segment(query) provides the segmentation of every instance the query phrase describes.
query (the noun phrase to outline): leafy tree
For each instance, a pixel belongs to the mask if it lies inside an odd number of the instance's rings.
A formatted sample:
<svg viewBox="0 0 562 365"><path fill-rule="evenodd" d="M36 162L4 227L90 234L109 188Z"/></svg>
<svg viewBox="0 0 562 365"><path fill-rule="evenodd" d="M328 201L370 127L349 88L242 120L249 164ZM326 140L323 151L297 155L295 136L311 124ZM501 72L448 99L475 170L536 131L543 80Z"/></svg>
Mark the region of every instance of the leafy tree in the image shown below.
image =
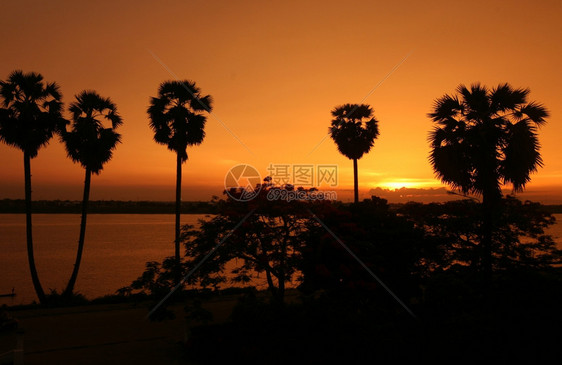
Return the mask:
<svg viewBox="0 0 562 365"><path fill-rule="evenodd" d="M170 290L174 285L174 277L176 264L174 256L170 257L166 257L162 263L155 261L146 262L145 267L145 271L136 279L129 286L118 289L117 293L121 295L129 295L133 294L144 296L154 296L160 299L170 292Z"/></svg>
<svg viewBox="0 0 562 365"><path fill-rule="evenodd" d="M426 253L425 241L421 230L414 227L412 223L392 211L386 200L375 197L356 204L349 205L327 204L315 206L315 215L374 273L400 297L417 296L417 285L426 272L424 257ZM319 289L326 290L332 295L343 294L344 299L354 294L357 298L372 297L372 293L380 293L380 297L393 308L397 305L381 286L349 252L323 227L310 226L308 230L307 243L303 253L302 266L298 267L303 272L303 283L300 288L304 292L311 292Z"/></svg>
<svg viewBox="0 0 562 365"><path fill-rule="evenodd" d="M62 109L62 96L57 83L47 83L43 81L43 76L33 72L27 73L17 70L10 74L6 81L0 81L0 96L2 103L0 110L0 141L23 151L24 159L26 229L28 261L34 288L40 302L45 304L46 296L40 282L35 265L32 232L31 162L32 158L36 157L40 148L47 145L51 138L64 123L61 113Z"/></svg>
<svg viewBox="0 0 562 365"><path fill-rule="evenodd" d="M467 269L475 272L480 263L479 240L483 217L480 213L481 208L478 203L472 200L460 200L443 203L424 204L411 202L401 207L399 212L425 232L425 242L431 242L433 249L423 258L430 272L437 272L450 269ZM492 267L497 270L520 269L546 269L562 262L562 251L558 250L551 236L545 233L546 228L555 223L555 218L539 204L528 201L523 202L508 195L499 202L497 214L497 226L491 238Z"/></svg>
<svg viewBox="0 0 562 365"><path fill-rule="evenodd" d="M82 91L70 105L69 110L71 114L71 120L70 131L63 131L61 135L64 142L68 156L72 161L80 164L85 170L85 176L80 231L77 254L72 274L64 293L68 295L72 294L78 274L84 245L91 178L92 174L100 174L104 165L112 158L114 150L121 139L121 135L114 130L122 124L122 119L117 112L117 108L110 98L104 98L94 91Z"/></svg>
<svg viewBox="0 0 562 365"><path fill-rule="evenodd" d="M363 104L359 105L355 104L345 104L335 108L331 113L334 118L331 123L329 130L330 135L336 144L340 153L353 161L354 171L354 202L358 203L358 181L357 160L361 158L363 154L368 153L374 144L374 140L379 136L378 122L373 116L373 112L370 106Z"/></svg>
<svg viewBox="0 0 562 365"><path fill-rule="evenodd" d="M199 145L203 140L205 135L204 128L206 121L206 117L203 112L211 113L212 107L212 99L210 95L201 95L200 90L194 82L187 80L183 81L167 81L162 83L159 88L157 97L152 97L148 111L150 119L150 127L154 133L154 139L157 143L166 145L168 149L176 153L177 157L176 177L175 240L175 257L178 267L180 262L180 219L182 164L188 159L187 146Z"/></svg>
<svg viewBox="0 0 562 365"><path fill-rule="evenodd" d="M496 88L490 89L475 83L469 88L461 84L457 89L458 95L445 95L437 100L429 116L436 125L429 137L431 152L429 159L437 176L444 182L465 194L469 193L481 195L484 218L481 236L481 265L485 271L491 271L491 243L495 218L494 214L502 197L501 186L505 184L511 184L515 192L522 191L530 178L530 174L542 165L537 134L537 128L544 125L548 112L541 104L534 102L527 102L528 89L515 89L507 84L500 84Z"/></svg>
<svg viewBox="0 0 562 365"><path fill-rule="evenodd" d="M292 186L276 187L267 182L258 188L259 192L252 201L242 202L232 198L243 191L231 191L228 198L219 202L219 214L209 221L201 221L201 227L197 230L188 225L183 227L182 238L186 248L186 271L201 262L210 251L217 249L193 275L193 282L197 282L203 286L217 285L226 281L226 270L234 283L248 283L265 273L268 288L275 303L283 303L287 283L293 282L299 277L298 269L306 230L312 218L306 208L314 204L303 200L277 199L273 197L284 197L283 191L295 192ZM315 191L301 189L295 190L303 196Z"/></svg>

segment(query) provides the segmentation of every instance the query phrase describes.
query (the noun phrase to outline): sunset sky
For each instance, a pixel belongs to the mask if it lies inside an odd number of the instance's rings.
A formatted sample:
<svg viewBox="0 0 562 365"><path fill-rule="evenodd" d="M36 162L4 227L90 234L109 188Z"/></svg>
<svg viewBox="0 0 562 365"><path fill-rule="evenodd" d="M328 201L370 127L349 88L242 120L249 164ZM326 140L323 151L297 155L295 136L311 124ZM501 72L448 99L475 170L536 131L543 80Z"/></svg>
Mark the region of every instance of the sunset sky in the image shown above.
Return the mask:
<svg viewBox="0 0 562 365"><path fill-rule="evenodd" d="M353 184L352 162L339 154L333 141L327 135L332 109L339 104L363 102L372 105L381 131L371 152L359 160L359 183L363 198L374 188L440 188L428 160L429 148L427 137L432 125L427 116L435 99L454 90L461 83L479 82L492 88L502 82L531 89L530 100L540 101L552 114L539 133L545 167L533 175L527 191L545 202L562 203L562 3L558 1L440 1L312 1L263 2L259 1L99 1L91 2L69 1L2 1L0 79L6 79L12 70L35 71L60 85L67 106L81 90L92 89L114 100L123 119L122 142L100 175L92 178L91 199L140 200L174 200L175 154L153 141L146 111L151 96L156 96L159 83L176 78L194 80L204 93L214 96L214 111L208 118L204 143L188 150L189 159L184 166L183 200L207 200L213 195L221 195L225 176L231 167L245 162L257 168L263 178L270 164L338 165L339 188L345 201ZM33 199L81 199L84 170L68 158L61 143L55 139L32 160ZM24 198L22 151L0 144L0 198Z"/></svg>

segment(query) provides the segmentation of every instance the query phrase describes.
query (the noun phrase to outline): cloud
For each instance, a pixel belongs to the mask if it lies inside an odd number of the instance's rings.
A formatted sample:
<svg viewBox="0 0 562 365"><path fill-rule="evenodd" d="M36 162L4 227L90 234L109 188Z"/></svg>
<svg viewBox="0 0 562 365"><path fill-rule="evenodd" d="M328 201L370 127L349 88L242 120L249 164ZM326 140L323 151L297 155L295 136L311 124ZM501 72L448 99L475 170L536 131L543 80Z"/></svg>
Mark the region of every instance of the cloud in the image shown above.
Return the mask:
<svg viewBox="0 0 562 365"><path fill-rule="evenodd" d="M369 190L369 194L386 199L392 203L402 203L411 201L422 202L438 202L461 199L463 197L449 193L445 187L433 188L409 188L403 187L399 189L386 189L378 187Z"/></svg>

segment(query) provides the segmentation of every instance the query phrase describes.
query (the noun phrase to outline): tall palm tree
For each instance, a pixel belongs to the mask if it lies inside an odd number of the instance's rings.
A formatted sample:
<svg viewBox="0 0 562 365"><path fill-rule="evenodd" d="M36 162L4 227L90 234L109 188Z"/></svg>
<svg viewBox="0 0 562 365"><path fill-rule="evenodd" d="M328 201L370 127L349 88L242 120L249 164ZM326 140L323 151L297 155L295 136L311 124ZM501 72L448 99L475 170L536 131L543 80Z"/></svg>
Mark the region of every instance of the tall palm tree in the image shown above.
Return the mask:
<svg viewBox="0 0 562 365"><path fill-rule="evenodd" d="M23 151L24 161L25 194L26 208L26 227L28 262L35 291L40 302L45 303L46 297L38 276L35 264L32 233L31 182L31 171L30 162L32 158L36 157L40 148L47 145L50 140L64 121L61 114L62 108L62 96L56 83L44 83L42 75L33 72L27 73L17 70L10 74L6 81L0 81L0 96L3 108L0 109L0 140Z"/></svg>
<svg viewBox="0 0 562 365"><path fill-rule="evenodd" d="M103 165L111 159L116 145L120 142L121 136L114 130L123 123L117 111L116 105L108 98L101 97L96 91L83 91L75 96L76 100L70 104L69 110L71 114L70 131L63 131L62 137L68 155L73 161L82 165L85 170L85 175L80 232L77 253L72 275L63 294L68 295L72 294L78 274L84 245L91 178L92 174L98 174L103 170Z"/></svg>
<svg viewBox="0 0 562 365"><path fill-rule="evenodd" d="M205 112L210 113L212 109L212 97L208 95L203 96L194 82L187 80L182 81L167 81L162 83L159 88L157 97L152 97L147 111L150 119L150 127L154 133L154 139L157 143L165 145L172 151L176 153L176 186L175 227L175 256L176 264L180 264L180 217L182 165L188 158L187 147L201 144L205 135L204 128L206 121Z"/></svg>
<svg viewBox="0 0 562 365"><path fill-rule="evenodd" d="M501 185L511 184L515 192L522 191L530 178L530 174L542 166L537 135L537 128L545 124L549 113L541 104L527 101L529 89L515 89L506 83L491 89L476 83L469 88L463 85L458 86L456 95L446 95L436 100L433 110L428 115L436 125L429 137L432 148L429 159L436 174L442 181L463 192L481 195L484 217L481 247L482 251L482 264L485 271L491 271L492 265L491 241L494 216L502 197Z"/></svg>
<svg viewBox="0 0 562 365"><path fill-rule="evenodd" d="M354 202L358 203L358 177L357 160L361 158L363 154L368 153L374 144L374 140L379 136L378 122L373 116L373 111L369 105L363 104L345 104L335 108L331 113L334 118L331 123L329 130L330 135L336 144L340 153L348 158L353 160L354 174Z"/></svg>

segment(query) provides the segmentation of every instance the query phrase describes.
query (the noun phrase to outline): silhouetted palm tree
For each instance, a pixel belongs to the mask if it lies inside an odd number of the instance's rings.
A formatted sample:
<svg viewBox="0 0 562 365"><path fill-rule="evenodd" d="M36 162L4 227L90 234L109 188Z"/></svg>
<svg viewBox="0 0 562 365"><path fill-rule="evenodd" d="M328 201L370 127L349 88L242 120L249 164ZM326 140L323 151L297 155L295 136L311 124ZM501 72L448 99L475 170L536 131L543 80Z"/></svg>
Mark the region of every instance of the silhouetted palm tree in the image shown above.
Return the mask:
<svg viewBox="0 0 562 365"><path fill-rule="evenodd" d="M354 201L358 203L358 183L357 160L370 150L374 144L374 140L379 136L378 122L373 116L373 112L370 106L365 104L345 104L335 108L331 113L334 118L331 123L329 130L330 135L336 144L340 153L348 158L353 160L354 172Z"/></svg>
<svg viewBox="0 0 562 365"><path fill-rule="evenodd" d="M177 156L176 187L175 255L176 263L180 263L180 217L182 165L188 158L187 147L201 144L205 135L204 129L206 118L203 112L211 113L212 107L212 99L210 95L201 96L199 89L194 82L187 80L182 81L168 81L161 84L158 91L158 96L151 98L150 105L147 111L150 118L150 126L154 133L154 139L157 143L167 145L168 149L175 152Z"/></svg>
<svg viewBox="0 0 562 365"><path fill-rule="evenodd" d="M481 247L483 251L482 264L487 272L491 270L491 237L493 229L493 214L502 198L501 185L512 184L514 192L522 191L530 178L530 174L542 165L536 129L546 123L547 111L541 104L534 102L527 102L528 89L514 89L506 83L491 89L476 83L469 88L461 84L457 89L458 95L446 95L436 100L433 111L429 116L436 125L429 137L432 149L429 159L437 175L442 181L463 192L481 195L484 212L484 223Z"/></svg>
<svg viewBox="0 0 562 365"><path fill-rule="evenodd" d="M85 168L85 175L80 232L77 253L72 275L63 294L68 295L72 294L78 274L83 250L86 229L87 211L92 173L97 175L103 170L103 165L111 159L113 152L121 137L115 130L122 122L122 118L118 115L116 105L108 98L104 98L94 91L82 91L70 105L71 118L70 131L63 131L62 136L68 156L75 162L79 163Z"/></svg>
<svg viewBox="0 0 562 365"><path fill-rule="evenodd" d="M11 73L6 81L0 81L0 94L3 107L0 112L0 140L7 144L18 148L23 151L24 157L25 190L26 212L26 229L28 260L34 288L40 302L44 303L46 298L37 273L34 257L32 233L31 198L31 173L30 160L37 156L39 149L47 144L53 135L64 122L61 115L62 105L61 100L62 96L56 83L44 83L42 75L33 72L27 73L18 70Z"/></svg>

